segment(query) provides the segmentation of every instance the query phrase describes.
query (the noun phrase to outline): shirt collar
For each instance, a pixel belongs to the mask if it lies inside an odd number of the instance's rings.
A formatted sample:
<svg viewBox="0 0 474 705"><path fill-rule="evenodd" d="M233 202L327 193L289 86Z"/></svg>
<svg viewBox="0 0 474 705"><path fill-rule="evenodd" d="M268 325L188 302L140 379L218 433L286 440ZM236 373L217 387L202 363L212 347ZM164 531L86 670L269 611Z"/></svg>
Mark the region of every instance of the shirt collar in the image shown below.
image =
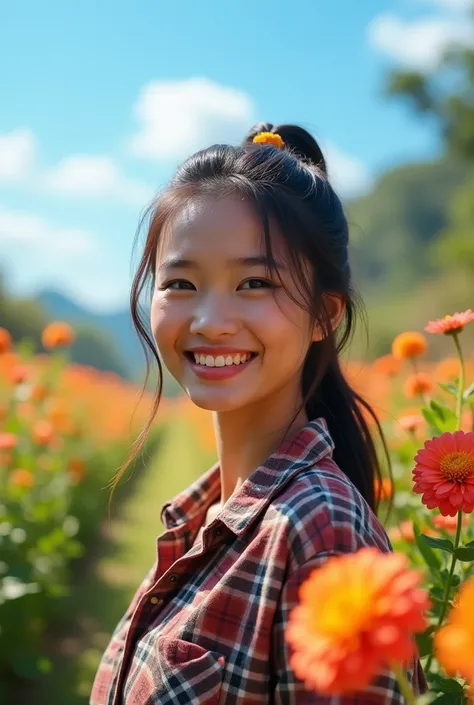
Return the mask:
<svg viewBox="0 0 474 705"><path fill-rule="evenodd" d="M332 457L334 446L325 419L319 418L310 422L282 443L278 450L253 472L230 498L219 513L218 518L239 536L252 521L280 490L286 484L296 475L319 462L323 457ZM161 512L162 521L166 528L171 529L184 524L191 524L198 518L202 522L208 507L219 499L221 489L219 465L217 463L187 488L163 505Z"/></svg>

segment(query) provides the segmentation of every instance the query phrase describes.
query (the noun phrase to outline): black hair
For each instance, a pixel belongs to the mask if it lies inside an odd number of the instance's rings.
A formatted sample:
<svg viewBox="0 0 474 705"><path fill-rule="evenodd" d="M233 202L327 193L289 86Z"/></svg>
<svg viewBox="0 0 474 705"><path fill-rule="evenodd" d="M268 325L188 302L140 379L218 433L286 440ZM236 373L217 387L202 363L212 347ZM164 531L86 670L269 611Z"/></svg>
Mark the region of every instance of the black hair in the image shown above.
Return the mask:
<svg viewBox="0 0 474 705"><path fill-rule="evenodd" d="M159 359L139 300L148 282L154 282L157 245L164 225L186 199L210 193L220 195L235 191L248 199L261 219L264 243L269 262L274 262L272 251L271 224L275 223L282 238L291 269L306 309L324 332L323 340L310 344L302 372L302 394L308 419L324 416L335 444L334 460L353 483L375 512L378 505L375 489L376 479L381 479L380 465L370 427L377 428L385 448L382 431L372 408L350 385L341 370L340 354L352 336L357 313L362 311L361 301L353 287L348 253L349 227L341 201L329 181L325 159L317 142L307 131L297 125L260 123L252 128L240 146L215 145L194 154L180 166L170 184L152 206L147 239L131 291L131 311L136 328L144 343L145 352L151 353L159 368L159 385L150 420L138 440L133 455L119 474L118 479L142 446L158 407L161 393L162 373ZM337 331L333 331L324 295L338 295L345 300L344 318ZM277 133L283 139L284 147L255 144L252 139L262 131Z"/></svg>

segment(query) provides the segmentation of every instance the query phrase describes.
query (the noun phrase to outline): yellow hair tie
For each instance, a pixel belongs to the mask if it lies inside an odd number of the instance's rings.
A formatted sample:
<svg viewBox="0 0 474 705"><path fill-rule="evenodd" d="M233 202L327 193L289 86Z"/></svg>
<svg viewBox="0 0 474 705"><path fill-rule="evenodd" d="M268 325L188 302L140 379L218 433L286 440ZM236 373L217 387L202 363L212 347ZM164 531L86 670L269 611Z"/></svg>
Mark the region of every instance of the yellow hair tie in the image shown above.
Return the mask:
<svg viewBox="0 0 474 705"><path fill-rule="evenodd" d="M270 132L261 132L253 138L253 143L264 144L271 145L279 149L283 149L285 145L284 141L279 134Z"/></svg>

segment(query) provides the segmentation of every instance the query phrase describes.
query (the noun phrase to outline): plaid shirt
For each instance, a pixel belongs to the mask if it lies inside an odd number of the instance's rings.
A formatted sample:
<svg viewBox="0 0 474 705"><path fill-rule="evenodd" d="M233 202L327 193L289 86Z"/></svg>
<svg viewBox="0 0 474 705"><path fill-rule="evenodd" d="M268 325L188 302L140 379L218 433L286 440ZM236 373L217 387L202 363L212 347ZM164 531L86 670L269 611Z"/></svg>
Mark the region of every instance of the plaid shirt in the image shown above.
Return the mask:
<svg viewBox="0 0 474 705"><path fill-rule="evenodd" d="M115 630L103 656L95 678L90 701L92 705L406 705L393 674L385 670L365 692L343 697L332 697L308 691L289 667L290 648L283 637L290 613L298 602L298 588L314 569L324 564L329 556L353 552L364 546L375 546L385 552L392 550L386 533L360 494L332 459L333 444L324 419L314 420L291 438L241 485L203 532L202 543L192 544L205 518L208 507L220 498L220 468L216 465L162 508L161 516L166 529L157 540L157 559ZM426 687L418 661L408 674L417 692Z"/></svg>

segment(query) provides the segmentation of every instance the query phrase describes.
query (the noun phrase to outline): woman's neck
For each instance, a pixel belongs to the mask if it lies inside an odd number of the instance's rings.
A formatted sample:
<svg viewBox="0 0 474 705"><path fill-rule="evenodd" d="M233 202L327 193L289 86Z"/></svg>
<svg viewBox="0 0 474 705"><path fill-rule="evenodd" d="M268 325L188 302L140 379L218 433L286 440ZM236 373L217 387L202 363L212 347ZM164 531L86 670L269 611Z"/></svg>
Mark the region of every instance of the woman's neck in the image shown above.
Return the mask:
<svg viewBox="0 0 474 705"><path fill-rule="evenodd" d="M214 412L213 419L220 468L221 482L221 496L220 503L223 505L261 463L277 450L284 438L305 425L308 420L304 409L297 411L302 401L294 399L294 393L290 396L286 390L281 390L277 400L273 394L271 398L262 400L255 405L231 412Z"/></svg>

